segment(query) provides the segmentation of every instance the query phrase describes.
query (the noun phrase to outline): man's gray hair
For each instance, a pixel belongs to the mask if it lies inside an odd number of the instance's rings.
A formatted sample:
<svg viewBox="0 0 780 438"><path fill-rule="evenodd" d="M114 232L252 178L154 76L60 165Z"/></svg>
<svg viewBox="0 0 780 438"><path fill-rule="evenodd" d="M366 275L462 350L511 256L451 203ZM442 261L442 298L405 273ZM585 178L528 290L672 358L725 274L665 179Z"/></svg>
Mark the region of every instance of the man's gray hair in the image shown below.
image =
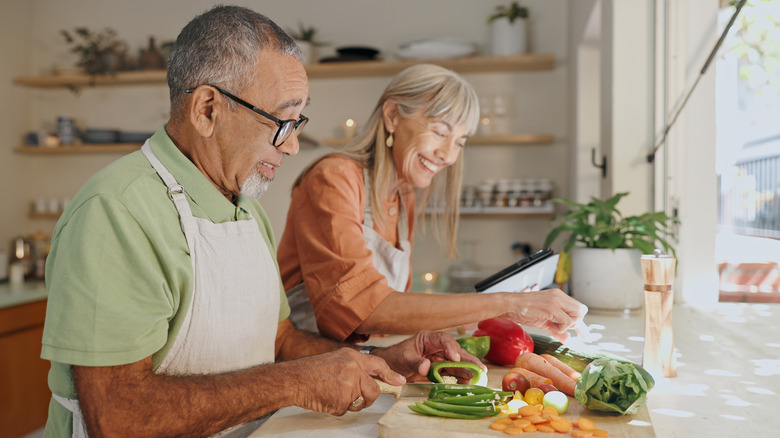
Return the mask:
<svg viewBox="0 0 780 438"><path fill-rule="evenodd" d="M186 97L185 90L206 84L221 84L228 91L237 93L256 78L258 54L265 48L303 60L303 54L297 43L275 23L264 15L243 7L218 5L196 17L185 26L178 36L169 56L167 74L171 106L171 118L175 119L182 115L184 101Z"/></svg>

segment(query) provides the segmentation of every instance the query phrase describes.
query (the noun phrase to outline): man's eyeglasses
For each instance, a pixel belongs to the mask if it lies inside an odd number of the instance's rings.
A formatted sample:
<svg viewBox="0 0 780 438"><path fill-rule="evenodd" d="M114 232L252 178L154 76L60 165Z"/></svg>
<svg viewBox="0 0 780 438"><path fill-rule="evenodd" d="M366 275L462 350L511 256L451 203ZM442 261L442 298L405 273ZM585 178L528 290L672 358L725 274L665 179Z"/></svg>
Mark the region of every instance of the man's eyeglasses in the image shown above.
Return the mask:
<svg viewBox="0 0 780 438"><path fill-rule="evenodd" d="M276 123L279 126L272 140L272 145L277 148L281 146L291 134L294 130L299 135L307 123L309 119L305 116L301 114L298 120L291 119L287 120L281 120L274 116L239 98L230 93L225 91L214 85L207 84L216 89L221 93L237 103L246 107L258 114ZM192 93L196 88L185 89L185 93Z"/></svg>

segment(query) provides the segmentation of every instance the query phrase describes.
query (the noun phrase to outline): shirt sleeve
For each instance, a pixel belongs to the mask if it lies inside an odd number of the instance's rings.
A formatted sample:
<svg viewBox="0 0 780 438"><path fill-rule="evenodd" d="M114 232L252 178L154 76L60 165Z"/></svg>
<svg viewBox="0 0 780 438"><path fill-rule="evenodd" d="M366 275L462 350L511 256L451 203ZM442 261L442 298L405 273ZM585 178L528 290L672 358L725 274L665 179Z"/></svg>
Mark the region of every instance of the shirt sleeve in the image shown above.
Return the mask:
<svg viewBox="0 0 780 438"><path fill-rule="evenodd" d="M357 328L393 290L387 284L385 277L374 268L372 252L367 248L362 226L363 207L365 200L361 168L355 164L343 165L347 160L343 159L335 165L325 160L309 172L293 193L290 217L286 226L294 227L296 251L299 260L301 273L321 334L340 340L346 340Z"/></svg>
<svg viewBox="0 0 780 438"><path fill-rule="evenodd" d="M95 196L85 202L69 217L56 236L47 264L47 287L48 291L47 318L43 336L42 358L67 364L90 366L104 366L131 363L153 354L165 344L168 332L168 323L179 303L179 294L172 293L168 279L183 276L170 266L162 266L158 260L171 255L158 252L176 250L168 247L157 247L151 243L150 230L144 230L120 201L109 197Z"/></svg>

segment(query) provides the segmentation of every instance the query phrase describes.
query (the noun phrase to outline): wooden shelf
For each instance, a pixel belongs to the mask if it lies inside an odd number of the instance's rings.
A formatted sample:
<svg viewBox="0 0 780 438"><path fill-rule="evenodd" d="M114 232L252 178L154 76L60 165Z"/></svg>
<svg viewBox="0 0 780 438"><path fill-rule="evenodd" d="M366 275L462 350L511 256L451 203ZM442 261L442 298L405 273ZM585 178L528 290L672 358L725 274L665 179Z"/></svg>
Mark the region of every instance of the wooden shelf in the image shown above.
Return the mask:
<svg viewBox="0 0 780 438"><path fill-rule="evenodd" d="M35 146L22 146L15 148L15 152L22 154L35 155L79 154L108 153L118 153L125 154L140 149L142 145L141 143L115 143L113 144L86 144L66 146L49 147Z"/></svg>
<svg viewBox="0 0 780 438"><path fill-rule="evenodd" d="M59 219L62 213L61 211L59 212L54 213L48 212L39 212L33 211L29 214L31 218L40 219Z"/></svg>
<svg viewBox="0 0 780 438"><path fill-rule="evenodd" d="M550 134L509 134L507 135L473 136L469 138L466 144L467 146L478 145L536 145L551 144L555 142L555 137ZM328 146L343 146L348 142L348 138L326 138L321 140L322 144Z"/></svg>
<svg viewBox="0 0 780 438"><path fill-rule="evenodd" d="M480 56L431 60L358 61L310 64L305 66L309 79L363 77L392 76L410 66L421 63L437 64L461 73L484 73L552 70L555 66L555 59L553 54L528 54L506 57ZM75 89L96 86L167 84L166 70L120 72L110 75L65 74L48 76L18 77L14 82L19 85L38 88L68 88Z"/></svg>
<svg viewBox="0 0 780 438"><path fill-rule="evenodd" d="M539 71L552 70L555 66L555 59L553 54L528 54L522 55L502 57L484 56L476 56L446 59L428 60L367 61L313 64L305 66L310 79L321 78L392 76L410 66L421 63L429 63L439 65L461 73L478 73L520 71Z"/></svg>
<svg viewBox="0 0 780 438"><path fill-rule="evenodd" d="M519 217L528 218L552 218L554 214L554 206L550 201L541 206L513 207L460 207L460 217L477 217L482 218L486 217L503 218L515 218Z"/></svg>

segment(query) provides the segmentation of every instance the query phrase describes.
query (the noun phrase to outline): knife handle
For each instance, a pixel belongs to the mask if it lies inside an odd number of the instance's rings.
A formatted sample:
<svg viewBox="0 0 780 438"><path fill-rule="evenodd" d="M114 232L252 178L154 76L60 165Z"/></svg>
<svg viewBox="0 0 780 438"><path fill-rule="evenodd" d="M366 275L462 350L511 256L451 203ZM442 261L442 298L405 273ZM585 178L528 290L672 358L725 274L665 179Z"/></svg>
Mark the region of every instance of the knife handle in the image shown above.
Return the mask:
<svg viewBox="0 0 780 438"><path fill-rule="evenodd" d="M374 380L380 388L381 393L393 394L396 399L400 398L402 386L391 385L379 379L374 378Z"/></svg>

